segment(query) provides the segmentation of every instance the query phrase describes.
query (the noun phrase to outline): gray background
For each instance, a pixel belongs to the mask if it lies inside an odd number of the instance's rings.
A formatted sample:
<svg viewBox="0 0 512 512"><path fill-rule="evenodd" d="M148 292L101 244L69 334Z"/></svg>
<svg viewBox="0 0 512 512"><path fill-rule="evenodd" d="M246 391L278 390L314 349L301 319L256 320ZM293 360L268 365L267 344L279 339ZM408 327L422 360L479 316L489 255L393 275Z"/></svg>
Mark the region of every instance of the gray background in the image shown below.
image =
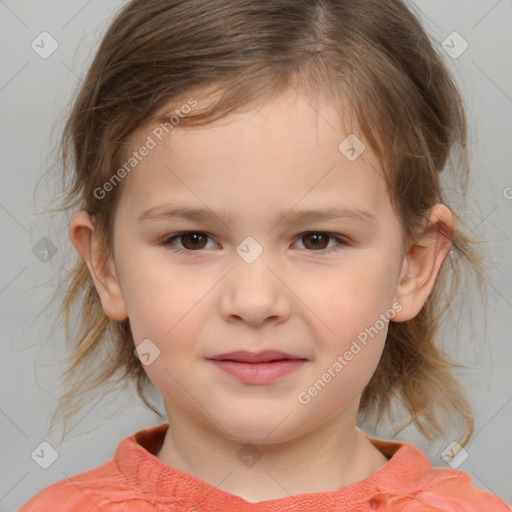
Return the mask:
<svg viewBox="0 0 512 512"><path fill-rule="evenodd" d="M0 475L0 511L15 510L38 491L53 482L93 468L110 459L120 439L142 429L165 421L143 407L134 392L99 397L76 416L71 438L58 447L58 459L47 469L42 469L30 456L43 440L56 445L53 439L44 438L58 389L61 360L66 352L62 329L52 330L52 317L43 309L60 273L67 271L74 250L67 237L65 217L50 218L40 213L52 191L52 180L37 180L55 164L55 146L68 103L112 15L125 2L110 0L35 1L0 0L0 40L3 61L0 69L1 157L0 222L2 235L0 273L1 334L0 409L1 462ZM463 333L459 346L454 340L453 326L445 325L447 349L469 368L459 374L470 396L475 413L475 435L467 447L468 457L457 469L470 473L475 486L492 491L512 503L512 440L509 434L512 423L512 383L510 365L512 358L511 216L512 212L512 142L509 131L512 125L512 0L418 0L413 3L456 78L465 100L471 128L469 138L473 171L470 193L472 209L464 215L476 235L484 241L490 263L488 318L485 332L481 303L473 297L473 313L457 323ZM440 455L449 443L457 439L455 433L429 445L410 427L397 438L421 447L435 466L448 467ZM56 52L43 60L30 45L45 30L59 43ZM441 43L456 30L470 46L457 58L449 57ZM58 251L46 262L40 252L43 236L54 244ZM454 37L444 43L458 52L463 41ZM376 434L389 437L389 425L382 424ZM473 343L464 334L474 334Z"/></svg>

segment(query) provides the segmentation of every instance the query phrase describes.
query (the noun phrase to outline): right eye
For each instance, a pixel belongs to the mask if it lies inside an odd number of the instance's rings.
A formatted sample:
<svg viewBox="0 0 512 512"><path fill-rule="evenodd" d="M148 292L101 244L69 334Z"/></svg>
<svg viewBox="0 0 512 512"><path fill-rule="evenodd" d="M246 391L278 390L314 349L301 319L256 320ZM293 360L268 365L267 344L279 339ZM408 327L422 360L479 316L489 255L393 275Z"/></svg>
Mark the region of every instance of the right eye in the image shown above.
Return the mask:
<svg viewBox="0 0 512 512"><path fill-rule="evenodd" d="M161 245L166 246L171 246L171 250L182 253L187 252L196 252L204 249L208 239L210 236L205 233L189 231L190 232L182 232L174 234L168 237L161 242ZM174 242L179 239L183 248L177 247L175 243Z"/></svg>

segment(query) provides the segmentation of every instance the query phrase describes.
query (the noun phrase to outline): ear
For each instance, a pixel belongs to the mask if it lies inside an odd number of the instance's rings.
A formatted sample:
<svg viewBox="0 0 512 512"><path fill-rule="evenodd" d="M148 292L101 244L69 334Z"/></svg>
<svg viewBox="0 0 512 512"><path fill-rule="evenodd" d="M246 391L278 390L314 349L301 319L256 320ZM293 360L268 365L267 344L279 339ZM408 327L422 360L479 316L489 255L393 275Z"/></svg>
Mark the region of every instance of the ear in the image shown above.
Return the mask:
<svg viewBox="0 0 512 512"><path fill-rule="evenodd" d="M453 216L449 208L442 204L436 204L429 212L421 238L410 247L404 259L395 294L394 300L402 305L402 309L393 317L393 321L400 322L409 320L418 315L431 293L441 267L451 248L451 243L448 237L452 235L453 225Z"/></svg>
<svg viewBox="0 0 512 512"><path fill-rule="evenodd" d="M74 246L87 265L97 291L100 298L103 309L110 318L120 321L128 317L126 305L120 284L117 277L113 258L108 258L105 262L101 252L102 246L98 234L95 230L94 225L94 220L85 210L81 210L74 213L70 222L69 229L69 237Z"/></svg>

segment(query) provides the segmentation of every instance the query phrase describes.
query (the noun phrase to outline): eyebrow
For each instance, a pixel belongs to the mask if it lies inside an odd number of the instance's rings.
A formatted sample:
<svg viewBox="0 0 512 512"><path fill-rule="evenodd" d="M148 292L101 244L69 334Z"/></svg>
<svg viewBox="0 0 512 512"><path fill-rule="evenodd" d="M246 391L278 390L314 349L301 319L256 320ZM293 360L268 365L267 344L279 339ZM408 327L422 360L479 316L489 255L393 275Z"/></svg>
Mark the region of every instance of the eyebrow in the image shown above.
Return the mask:
<svg viewBox="0 0 512 512"><path fill-rule="evenodd" d="M351 221L366 227L375 227L377 219L374 214L364 210L353 208L346 208L334 206L320 209L293 211L293 208L288 210L280 210L271 224L274 226L278 224L291 225L311 222L333 220L346 220ZM193 208L177 206L174 207L170 206L164 207L154 207L144 212L138 216L138 221L155 220L166 220L179 219L195 221L203 221L216 217L225 224L230 222L233 217L229 215L227 211L221 211L216 213L207 208Z"/></svg>

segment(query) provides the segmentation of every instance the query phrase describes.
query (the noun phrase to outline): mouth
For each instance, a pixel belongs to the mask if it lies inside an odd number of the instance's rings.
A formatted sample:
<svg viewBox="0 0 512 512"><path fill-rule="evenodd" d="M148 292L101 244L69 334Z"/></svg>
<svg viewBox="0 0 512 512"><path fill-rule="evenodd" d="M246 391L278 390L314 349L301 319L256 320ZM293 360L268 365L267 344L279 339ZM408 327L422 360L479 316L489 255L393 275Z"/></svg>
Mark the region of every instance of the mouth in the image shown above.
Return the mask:
<svg viewBox="0 0 512 512"><path fill-rule="evenodd" d="M220 354L207 359L213 363L220 370L239 381L249 384L264 384L272 382L293 372L301 367L308 359L274 350L266 350L256 353L254 352L242 351Z"/></svg>
<svg viewBox="0 0 512 512"><path fill-rule="evenodd" d="M207 358L216 361L231 361L243 363L268 363L287 360L291 361L294 360L306 360L305 358L289 354L275 350L265 350L258 352L242 351L238 351L220 354Z"/></svg>

